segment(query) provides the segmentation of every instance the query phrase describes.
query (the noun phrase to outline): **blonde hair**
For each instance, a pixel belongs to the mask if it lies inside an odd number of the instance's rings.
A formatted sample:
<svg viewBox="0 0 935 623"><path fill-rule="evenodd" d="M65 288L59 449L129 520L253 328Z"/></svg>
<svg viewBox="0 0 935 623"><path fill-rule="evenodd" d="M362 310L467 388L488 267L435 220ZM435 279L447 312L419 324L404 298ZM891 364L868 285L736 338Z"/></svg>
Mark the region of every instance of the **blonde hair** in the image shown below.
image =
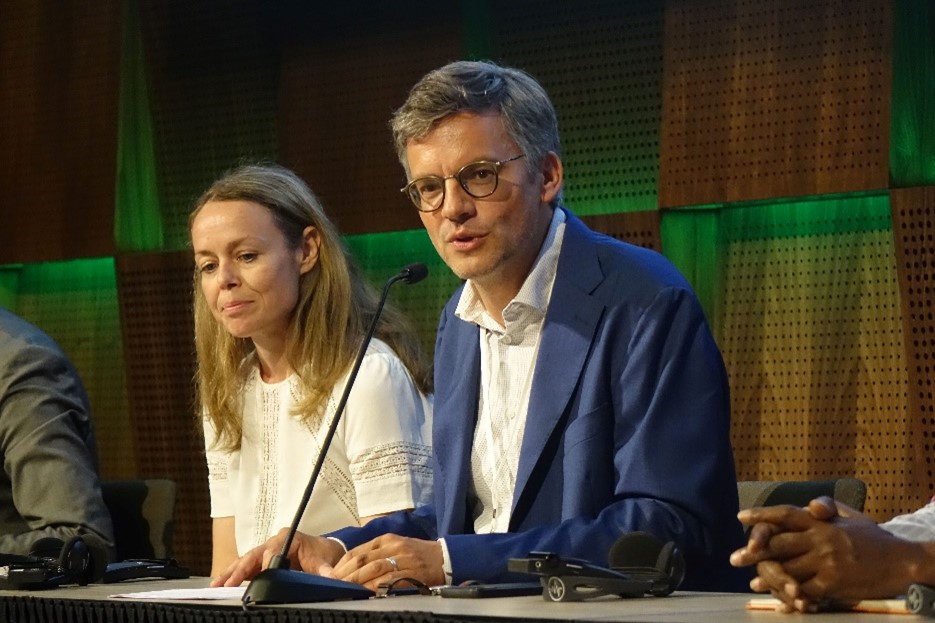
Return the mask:
<svg viewBox="0 0 935 623"><path fill-rule="evenodd" d="M299 247L306 226L316 227L320 237L319 259L312 270L300 276L298 301L294 310L286 340L286 356L299 381L303 396L296 408L296 415L305 419L319 416L333 387L349 370L376 311L379 294L361 274L311 189L292 171L276 165L249 165L240 167L223 175L199 198L189 218L189 228L202 207L210 201L249 201L267 207L291 248ZM242 389L252 368L254 349L251 339L234 337L214 318L201 292L200 275L196 269L193 276L194 322L197 369L196 375L200 412L206 414L217 431L219 448L236 451L240 446L242 434ZM391 347L406 367L420 392L431 393L431 372L414 330L403 314L388 304L383 311L374 335Z"/></svg>

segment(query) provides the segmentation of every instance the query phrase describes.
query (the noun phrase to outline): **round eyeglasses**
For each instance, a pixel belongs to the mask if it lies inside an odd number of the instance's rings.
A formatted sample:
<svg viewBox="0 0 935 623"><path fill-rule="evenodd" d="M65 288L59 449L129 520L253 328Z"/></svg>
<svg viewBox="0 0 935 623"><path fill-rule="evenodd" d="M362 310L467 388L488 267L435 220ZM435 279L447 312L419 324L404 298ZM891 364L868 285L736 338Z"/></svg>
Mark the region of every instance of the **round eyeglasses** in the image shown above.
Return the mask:
<svg viewBox="0 0 935 623"><path fill-rule="evenodd" d="M399 190L407 194L418 210L424 212L432 212L440 209L445 197L446 181L455 178L467 194L475 198L483 198L489 196L495 192L498 186L500 168L507 163L522 158L526 154L520 154L513 157L498 161L478 161L470 163L461 168L456 174L445 177L437 176L425 176L413 180Z"/></svg>

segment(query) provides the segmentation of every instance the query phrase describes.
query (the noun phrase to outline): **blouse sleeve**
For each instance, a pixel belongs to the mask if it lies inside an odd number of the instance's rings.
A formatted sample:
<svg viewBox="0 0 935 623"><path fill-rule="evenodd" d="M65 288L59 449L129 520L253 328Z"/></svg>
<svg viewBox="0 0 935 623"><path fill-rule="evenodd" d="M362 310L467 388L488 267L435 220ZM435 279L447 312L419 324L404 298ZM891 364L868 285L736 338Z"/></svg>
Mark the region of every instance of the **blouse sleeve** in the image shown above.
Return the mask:
<svg viewBox="0 0 935 623"><path fill-rule="evenodd" d="M226 517L234 515L233 499L230 491L229 478L229 466L235 453L220 450L217 445L217 432L209 418L205 416L203 420L208 479L211 504L210 517Z"/></svg>
<svg viewBox="0 0 935 623"><path fill-rule="evenodd" d="M431 502L432 471L430 439L431 415L431 400L419 392L404 365L388 347L381 343L375 343L364 359L354 388L350 395L344 422L344 430L350 473L356 493L359 516L363 517L417 507Z"/></svg>

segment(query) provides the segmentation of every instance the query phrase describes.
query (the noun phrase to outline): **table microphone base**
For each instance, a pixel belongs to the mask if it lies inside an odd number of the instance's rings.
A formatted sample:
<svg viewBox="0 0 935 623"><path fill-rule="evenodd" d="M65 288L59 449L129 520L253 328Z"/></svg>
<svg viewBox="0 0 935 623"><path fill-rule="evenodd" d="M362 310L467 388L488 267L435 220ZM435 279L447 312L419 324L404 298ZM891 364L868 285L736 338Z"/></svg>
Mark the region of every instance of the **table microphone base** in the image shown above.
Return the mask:
<svg viewBox="0 0 935 623"><path fill-rule="evenodd" d="M273 604L304 603L360 599L365 599L375 596L374 592L358 584L324 577L290 569L276 569L270 568L259 573L249 584L242 598L244 605L259 604Z"/></svg>

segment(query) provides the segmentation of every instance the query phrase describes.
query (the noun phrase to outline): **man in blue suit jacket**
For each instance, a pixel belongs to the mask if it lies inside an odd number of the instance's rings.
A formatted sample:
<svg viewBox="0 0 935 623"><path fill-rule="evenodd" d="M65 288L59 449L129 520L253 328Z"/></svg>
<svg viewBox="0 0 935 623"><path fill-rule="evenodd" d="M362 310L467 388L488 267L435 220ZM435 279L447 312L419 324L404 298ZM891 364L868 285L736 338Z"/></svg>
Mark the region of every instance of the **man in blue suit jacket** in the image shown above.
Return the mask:
<svg viewBox="0 0 935 623"><path fill-rule="evenodd" d="M686 589L742 590L744 581L728 566L728 553L742 542L733 460L729 442L729 404L725 369L698 302L687 283L662 255L596 234L561 206L562 168L555 111L541 86L525 73L488 63L457 62L426 75L392 120L398 153L411 182L403 190L417 207L430 238L447 265L466 281L444 308L439 325L435 355L435 400L433 429L435 504L335 532L332 540L299 535L289 557L306 570L375 586L400 577L412 577L430 584L511 580L507 560L543 550L607 565L608 550L621 535L638 529L675 542L687 561ZM244 557L223 580L232 585L251 575L282 545L276 540Z"/></svg>

